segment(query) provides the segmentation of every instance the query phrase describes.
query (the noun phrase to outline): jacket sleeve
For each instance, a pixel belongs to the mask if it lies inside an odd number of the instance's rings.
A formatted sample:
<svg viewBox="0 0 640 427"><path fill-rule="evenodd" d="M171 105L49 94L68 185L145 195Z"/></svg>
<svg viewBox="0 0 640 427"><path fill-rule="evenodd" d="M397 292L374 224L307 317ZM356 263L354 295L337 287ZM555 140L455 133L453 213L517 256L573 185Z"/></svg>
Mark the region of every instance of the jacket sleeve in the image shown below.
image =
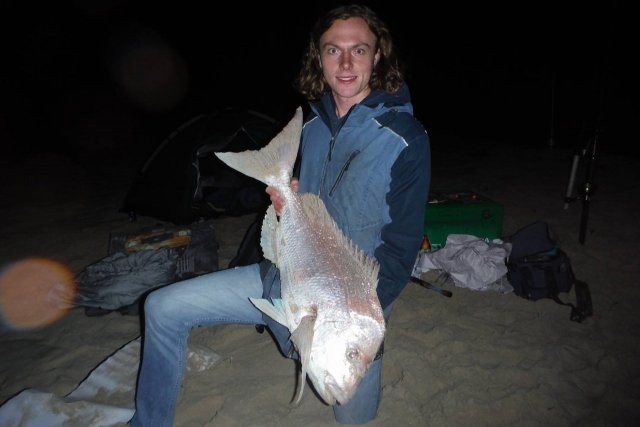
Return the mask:
<svg viewBox="0 0 640 427"><path fill-rule="evenodd" d="M381 233L382 243L375 249L375 257L380 265L377 291L383 310L396 299L407 284L414 266L423 235L424 213L429 191L430 181L430 154L429 139L427 133L423 131L408 142L408 146L401 152L391 169L391 180L390 189L386 196L391 221L382 228Z"/></svg>

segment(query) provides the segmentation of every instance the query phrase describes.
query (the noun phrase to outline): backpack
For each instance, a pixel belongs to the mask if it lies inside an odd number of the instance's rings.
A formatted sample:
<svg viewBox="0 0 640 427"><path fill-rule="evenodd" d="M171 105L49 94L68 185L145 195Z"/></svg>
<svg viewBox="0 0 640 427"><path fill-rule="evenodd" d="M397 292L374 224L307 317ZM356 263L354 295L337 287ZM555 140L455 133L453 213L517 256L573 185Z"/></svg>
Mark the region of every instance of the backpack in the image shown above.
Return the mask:
<svg viewBox="0 0 640 427"><path fill-rule="evenodd" d="M572 307L570 319L574 321L580 322L593 314L591 298L587 284L576 279L568 256L549 235L548 224L539 221L523 227L511 236L510 240L512 247L507 263L507 277L516 295L533 301L544 298L550 298L559 304ZM569 293L575 286L576 300L576 305L564 302L558 297L558 293Z"/></svg>

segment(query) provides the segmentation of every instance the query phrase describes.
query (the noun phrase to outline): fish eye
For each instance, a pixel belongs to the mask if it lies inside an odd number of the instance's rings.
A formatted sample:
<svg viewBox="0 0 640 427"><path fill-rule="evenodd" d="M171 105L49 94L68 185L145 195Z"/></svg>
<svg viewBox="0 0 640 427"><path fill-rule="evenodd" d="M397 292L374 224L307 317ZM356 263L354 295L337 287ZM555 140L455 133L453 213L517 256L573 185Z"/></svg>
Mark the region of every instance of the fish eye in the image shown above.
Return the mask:
<svg viewBox="0 0 640 427"><path fill-rule="evenodd" d="M358 349L352 348L348 349L346 355L348 360L353 361L357 360L359 357L359 353Z"/></svg>

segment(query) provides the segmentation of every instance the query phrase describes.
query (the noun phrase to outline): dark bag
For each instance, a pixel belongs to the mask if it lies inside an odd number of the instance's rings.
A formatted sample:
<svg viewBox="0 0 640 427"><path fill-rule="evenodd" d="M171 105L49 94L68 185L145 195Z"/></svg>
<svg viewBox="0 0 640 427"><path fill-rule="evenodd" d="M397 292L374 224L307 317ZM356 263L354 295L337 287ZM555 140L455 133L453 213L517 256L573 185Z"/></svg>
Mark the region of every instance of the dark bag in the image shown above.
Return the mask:
<svg viewBox="0 0 640 427"><path fill-rule="evenodd" d="M533 301L543 298L550 298L559 304L566 305L572 307L570 319L579 322L592 315L592 305L588 285L576 279L569 258L565 252L560 249L555 241L550 238L547 224L539 221L518 230L510 239L512 249L507 264L508 271L507 277L514 289L515 294L522 297ZM558 293L569 293L574 285L576 296L577 304L565 303L558 297Z"/></svg>
<svg viewBox="0 0 640 427"><path fill-rule="evenodd" d="M565 253L557 247L548 251L529 255L514 259L510 258L508 265L508 278L514 289L515 294L534 301L543 298L551 298L559 293L569 293L576 279L572 270L569 259Z"/></svg>
<svg viewBox="0 0 640 427"><path fill-rule="evenodd" d="M249 227L246 232L235 256L229 263L228 268L232 268L260 263L264 258L260 243L262 222L264 217L264 212L260 212Z"/></svg>

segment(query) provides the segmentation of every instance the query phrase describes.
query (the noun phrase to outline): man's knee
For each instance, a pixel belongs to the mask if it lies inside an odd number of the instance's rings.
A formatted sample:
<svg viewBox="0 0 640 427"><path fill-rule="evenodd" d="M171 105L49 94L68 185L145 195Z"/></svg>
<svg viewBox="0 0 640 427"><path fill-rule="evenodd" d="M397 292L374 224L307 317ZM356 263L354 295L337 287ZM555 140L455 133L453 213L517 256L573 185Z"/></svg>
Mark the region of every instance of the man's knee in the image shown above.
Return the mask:
<svg viewBox="0 0 640 427"><path fill-rule="evenodd" d="M146 296L144 303L144 313L145 323L162 323L175 317L170 313L175 307L175 299L173 298L161 289L153 291Z"/></svg>

